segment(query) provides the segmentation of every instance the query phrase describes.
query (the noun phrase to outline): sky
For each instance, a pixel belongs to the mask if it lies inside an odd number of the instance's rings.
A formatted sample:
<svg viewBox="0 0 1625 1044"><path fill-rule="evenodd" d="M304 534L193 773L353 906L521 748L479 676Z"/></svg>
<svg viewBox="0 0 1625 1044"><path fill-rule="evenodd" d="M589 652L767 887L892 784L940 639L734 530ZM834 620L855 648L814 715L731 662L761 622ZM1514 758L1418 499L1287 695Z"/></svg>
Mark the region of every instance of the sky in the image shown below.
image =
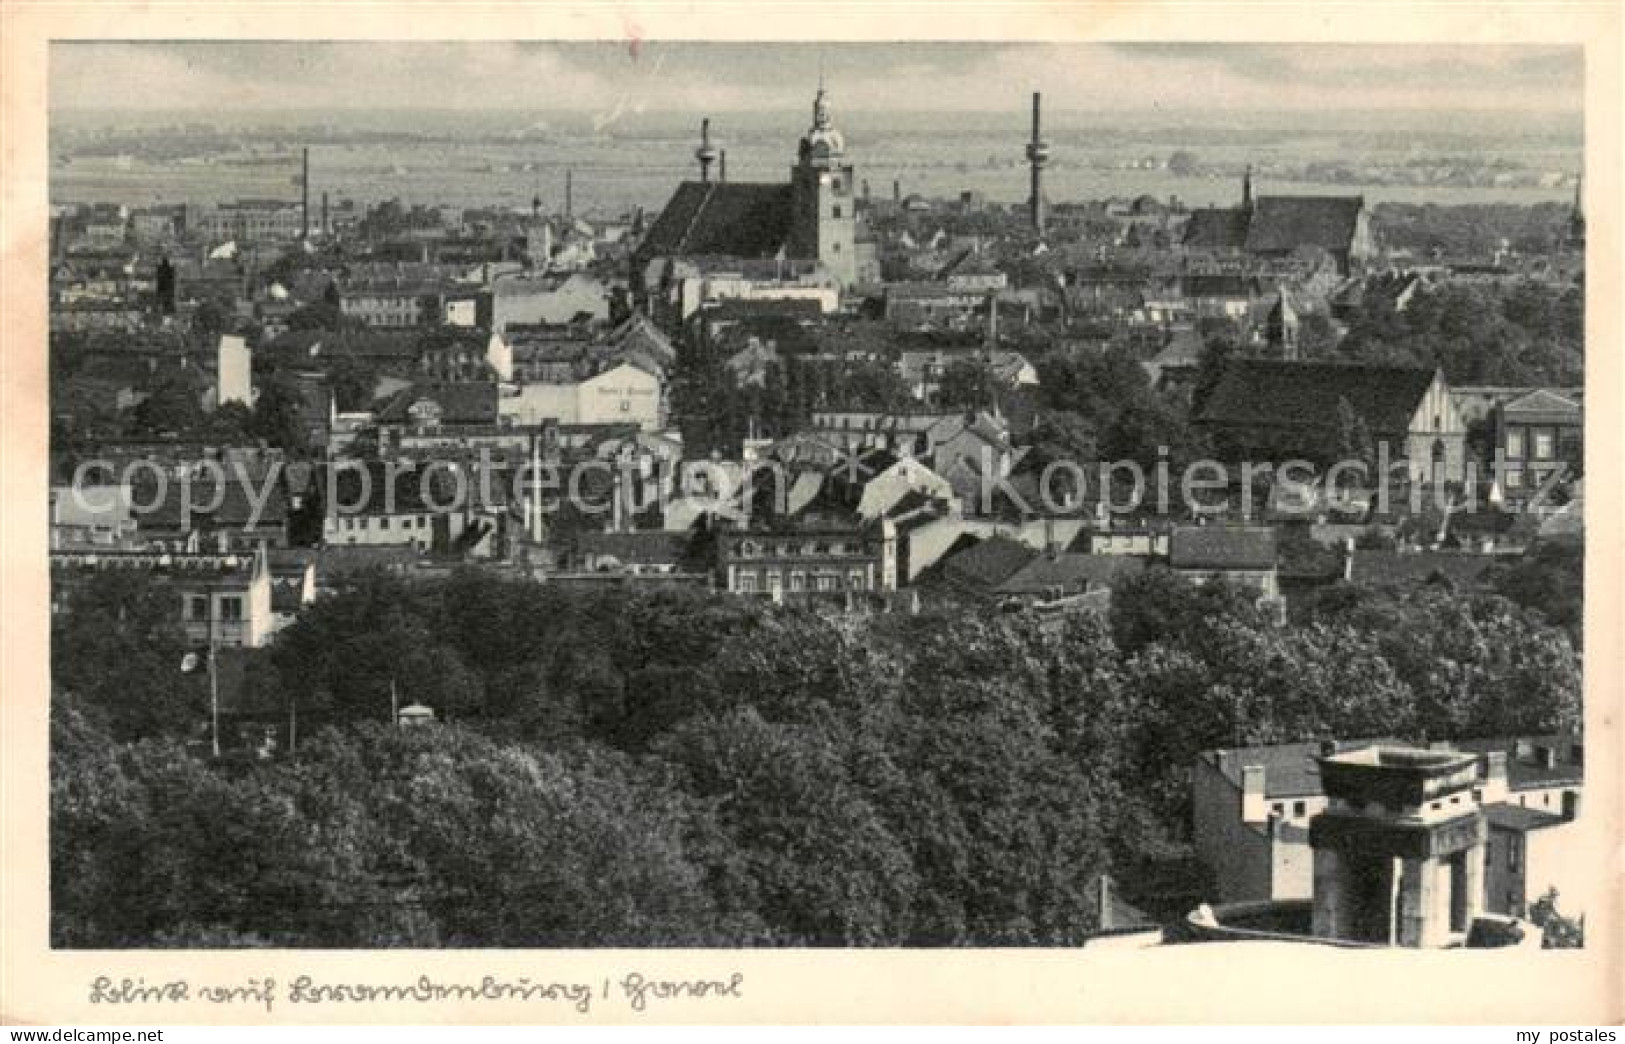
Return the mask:
<svg viewBox="0 0 1625 1044"><path fill-rule="evenodd" d="M57 42L51 47L51 108L99 112L192 109L210 112L306 109L505 109L591 113L604 121L626 112L746 112L805 107L822 71L836 106L849 111L973 112L1009 110L1011 96L1041 90L1050 111L1388 111L1459 110L1578 113L1583 105L1583 52L1579 47L1456 45L1122 44L720 44L643 41L635 43Z"/></svg>

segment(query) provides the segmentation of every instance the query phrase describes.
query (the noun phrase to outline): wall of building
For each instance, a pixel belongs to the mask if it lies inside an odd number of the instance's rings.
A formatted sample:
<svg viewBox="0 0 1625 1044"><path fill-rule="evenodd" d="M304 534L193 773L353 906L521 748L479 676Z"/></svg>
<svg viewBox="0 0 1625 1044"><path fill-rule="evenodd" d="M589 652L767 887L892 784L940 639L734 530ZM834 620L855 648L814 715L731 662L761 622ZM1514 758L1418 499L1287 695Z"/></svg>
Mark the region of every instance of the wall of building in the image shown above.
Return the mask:
<svg viewBox="0 0 1625 1044"><path fill-rule="evenodd" d="M1179 574L1194 583L1201 584L1213 579L1221 577L1230 583L1239 586L1256 588L1264 597L1278 597L1277 573L1273 570L1193 569L1175 569Z"/></svg>
<svg viewBox="0 0 1625 1044"><path fill-rule="evenodd" d="M218 344L217 405L223 405L229 402L236 402L246 406L252 406L251 352L244 337L235 335L222 335Z"/></svg>
<svg viewBox="0 0 1625 1044"><path fill-rule="evenodd" d="M1213 875L1217 900L1227 902L1272 898L1274 878L1270 840L1266 832L1242 822L1242 791L1205 758L1198 758L1192 772L1193 838L1197 854Z"/></svg>
<svg viewBox="0 0 1625 1044"><path fill-rule="evenodd" d="M498 410L501 417L522 425L537 425L549 420L568 425L579 423L579 398L576 384L553 384L537 382L524 384L512 394L505 394L499 399Z"/></svg>
<svg viewBox="0 0 1625 1044"><path fill-rule="evenodd" d="M182 622L189 641L201 645L214 641L219 646L256 648L264 645L275 631L271 608L271 591L268 575L263 573L252 579L246 579L241 586L217 587L188 587L182 584Z"/></svg>
<svg viewBox="0 0 1625 1044"><path fill-rule="evenodd" d="M444 528L446 541L455 540L464 528L462 516L455 513L402 513L393 514L331 514L324 520L323 539L328 545L341 546L405 547L428 550L434 547L436 529Z"/></svg>
<svg viewBox="0 0 1625 1044"><path fill-rule="evenodd" d="M661 397L661 384L658 378L634 366L623 364L581 383L578 392L578 415L580 423L636 423L644 430L654 430L660 427Z"/></svg>
<svg viewBox="0 0 1625 1044"><path fill-rule="evenodd" d="M1437 378L1428 390L1411 421L1410 435L1404 449L1410 460L1412 479L1421 480L1430 476L1435 444L1442 444L1444 448L1443 463L1446 481L1459 481L1464 477L1466 449L1465 445L1466 425L1443 380Z"/></svg>
<svg viewBox="0 0 1625 1044"><path fill-rule="evenodd" d="M579 313L586 313L596 321L607 321L609 313L609 295L605 285L591 276L576 274L562 281L508 279L496 281L492 290L492 327L501 333L511 324L543 324L560 325L570 323Z"/></svg>
<svg viewBox="0 0 1625 1044"><path fill-rule="evenodd" d="M1592 910L1598 897L1589 894L1589 885L1594 875L1592 871L1597 855L1594 845L1588 846L1583 832L1573 821L1533 831L1528 834L1525 902L1533 903L1554 887L1559 894L1558 909L1567 917L1578 917Z"/></svg>
<svg viewBox="0 0 1625 1044"><path fill-rule="evenodd" d="M1307 822L1301 825L1278 820L1269 846L1271 866L1271 897L1278 900L1311 898L1313 894L1313 851L1309 844Z"/></svg>

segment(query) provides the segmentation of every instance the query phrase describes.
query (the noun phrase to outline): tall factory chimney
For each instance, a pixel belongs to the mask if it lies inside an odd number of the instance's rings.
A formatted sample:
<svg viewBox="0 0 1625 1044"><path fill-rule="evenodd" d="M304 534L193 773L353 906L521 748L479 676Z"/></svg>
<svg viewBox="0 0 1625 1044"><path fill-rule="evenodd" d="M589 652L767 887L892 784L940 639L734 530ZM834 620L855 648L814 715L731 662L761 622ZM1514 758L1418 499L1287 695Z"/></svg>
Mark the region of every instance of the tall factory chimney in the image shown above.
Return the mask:
<svg viewBox="0 0 1625 1044"><path fill-rule="evenodd" d="M725 149L719 150L718 161L718 181L725 183L727 179L727 154Z"/></svg>
<svg viewBox="0 0 1625 1044"><path fill-rule="evenodd" d="M695 156L700 165L702 183L708 183L711 164L716 160L718 152L711 142L709 131L710 119L705 117L702 121L702 142L695 152Z"/></svg>
<svg viewBox="0 0 1625 1044"><path fill-rule="evenodd" d="M1043 237L1045 230L1045 208L1042 184L1042 171L1049 159L1049 145L1041 137L1041 93L1034 92L1032 98L1032 135L1025 151L1030 167L1030 197L1029 204L1032 228L1036 235Z"/></svg>
<svg viewBox="0 0 1625 1044"><path fill-rule="evenodd" d="M321 221L320 230L323 237L326 238L329 233L329 202L328 193L325 189L322 194L321 213Z"/></svg>
<svg viewBox="0 0 1625 1044"><path fill-rule="evenodd" d="M573 216L573 168L567 168L566 175L564 214L566 221L572 220Z"/></svg>
<svg viewBox="0 0 1625 1044"><path fill-rule="evenodd" d="M309 147L304 147L302 155L301 191L302 195L301 206L302 238L308 240L310 236L310 203L309 194L310 152Z"/></svg>

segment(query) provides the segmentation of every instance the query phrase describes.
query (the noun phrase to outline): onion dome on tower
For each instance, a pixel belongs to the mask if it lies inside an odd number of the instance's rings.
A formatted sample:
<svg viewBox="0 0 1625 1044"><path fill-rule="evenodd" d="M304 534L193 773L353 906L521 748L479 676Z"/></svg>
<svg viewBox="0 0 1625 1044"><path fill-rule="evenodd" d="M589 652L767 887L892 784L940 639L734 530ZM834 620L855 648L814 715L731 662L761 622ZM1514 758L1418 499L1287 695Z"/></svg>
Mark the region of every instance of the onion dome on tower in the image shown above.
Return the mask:
<svg viewBox="0 0 1625 1044"><path fill-rule="evenodd" d="M821 83L814 100L812 125L802 143L802 150L804 157L815 162L837 160L844 154L844 138L840 131L834 127L831 117L827 92Z"/></svg>

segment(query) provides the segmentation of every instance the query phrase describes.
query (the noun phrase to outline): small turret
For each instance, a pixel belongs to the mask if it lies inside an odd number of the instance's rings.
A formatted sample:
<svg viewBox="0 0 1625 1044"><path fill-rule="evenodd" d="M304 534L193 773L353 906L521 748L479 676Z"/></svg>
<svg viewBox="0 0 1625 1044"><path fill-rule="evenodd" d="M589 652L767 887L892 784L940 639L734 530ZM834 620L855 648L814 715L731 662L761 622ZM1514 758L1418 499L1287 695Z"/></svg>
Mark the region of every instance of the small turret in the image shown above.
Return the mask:
<svg viewBox="0 0 1625 1044"><path fill-rule="evenodd" d="M718 158L718 150L711 142L709 130L710 122L709 118L704 118L702 122L701 131L701 143L694 154L700 165L701 177L701 182L709 182L711 165Z"/></svg>

